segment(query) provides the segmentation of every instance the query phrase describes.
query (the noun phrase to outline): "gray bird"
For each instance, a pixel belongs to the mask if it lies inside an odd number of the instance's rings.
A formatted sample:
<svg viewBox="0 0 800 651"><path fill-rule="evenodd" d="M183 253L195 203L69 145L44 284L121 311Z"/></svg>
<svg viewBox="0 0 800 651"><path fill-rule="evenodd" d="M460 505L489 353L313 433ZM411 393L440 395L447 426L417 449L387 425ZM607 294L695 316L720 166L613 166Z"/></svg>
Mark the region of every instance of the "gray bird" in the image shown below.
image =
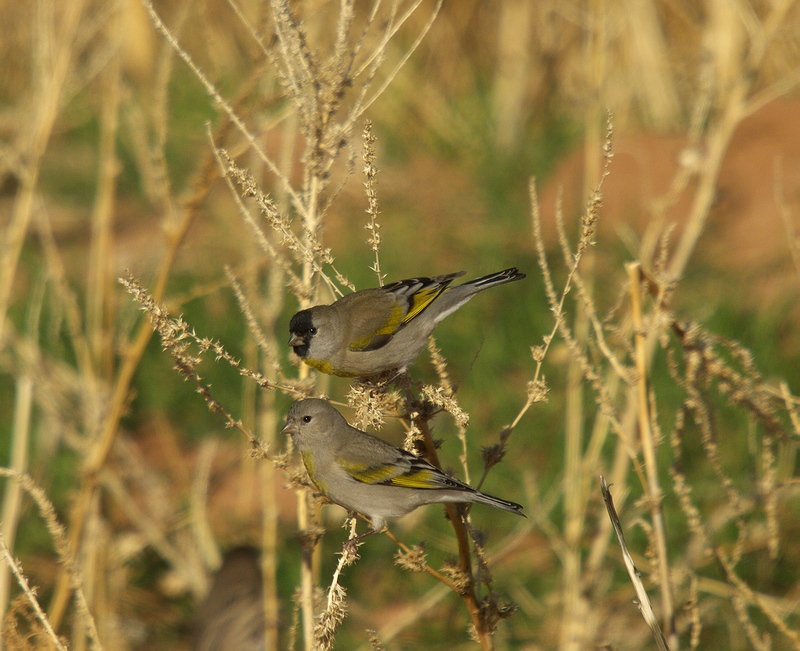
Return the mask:
<svg viewBox="0 0 800 651"><path fill-rule="evenodd" d="M298 312L291 318L289 345L306 364L324 373L347 377L370 377L390 371L403 372L411 365L425 346L428 338L438 323L467 303L476 294L486 289L525 278L516 268L511 268L449 288L452 281L465 273L461 272L428 278L413 278L392 283L382 287L363 290L345 296L330 305L318 305Z"/></svg>
<svg viewBox="0 0 800 651"><path fill-rule="evenodd" d="M290 435L300 453L309 476L321 493L340 506L368 517L373 529L357 538L385 530L387 520L397 519L423 505L434 503L482 503L523 516L521 505L485 494L446 474L425 460L394 446L376 437L350 426L342 415L326 401L319 399L306 399L294 404L288 413L282 433Z"/></svg>

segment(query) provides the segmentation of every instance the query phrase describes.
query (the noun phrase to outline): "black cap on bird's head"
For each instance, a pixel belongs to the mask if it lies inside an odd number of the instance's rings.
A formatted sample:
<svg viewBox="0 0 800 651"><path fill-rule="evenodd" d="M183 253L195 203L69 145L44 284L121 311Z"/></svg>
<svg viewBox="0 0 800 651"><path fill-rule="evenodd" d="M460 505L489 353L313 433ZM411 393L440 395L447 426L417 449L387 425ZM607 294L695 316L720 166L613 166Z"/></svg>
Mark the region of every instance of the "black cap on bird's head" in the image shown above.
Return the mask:
<svg viewBox="0 0 800 651"><path fill-rule="evenodd" d="M313 324L311 310L306 309L296 313L292 318L289 325L290 333L290 337L288 344L300 358L307 358L309 351L309 346L311 338L317 333L317 329Z"/></svg>

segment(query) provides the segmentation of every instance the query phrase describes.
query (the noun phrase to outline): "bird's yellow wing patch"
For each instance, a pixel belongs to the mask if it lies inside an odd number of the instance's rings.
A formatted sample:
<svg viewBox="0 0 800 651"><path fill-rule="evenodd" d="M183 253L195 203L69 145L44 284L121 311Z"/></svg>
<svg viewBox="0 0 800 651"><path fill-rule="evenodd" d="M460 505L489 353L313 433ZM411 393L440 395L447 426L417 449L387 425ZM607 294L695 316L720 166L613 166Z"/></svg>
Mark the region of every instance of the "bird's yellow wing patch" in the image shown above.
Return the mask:
<svg viewBox="0 0 800 651"><path fill-rule="evenodd" d="M427 289L422 289L416 292L412 297L410 308L408 312L403 319L403 323L407 323L419 314L439 296L446 287L444 284L437 284Z"/></svg>
<svg viewBox="0 0 800 651"><path fill-rule="evenodd" d="M427 467L411 467L405 472L400 472L401 467L395 463L389 463L377 465L371 465L361 462L338 459L337 464L357 481L368 484L381 484L400 487L420 489L451 488L457 488L457 483L448 481L447 477L435 469Z"/></svg>
<svg viewBox="0 0 800 651"><path fill-rule="evenodd" d="M439 473L433 470L424 469L416 469L404 474L392 478L389 483L396 486L421 489L428 489L440 487L441 482Z"/></svg>
<svg viewBox="0 0 800 651"><path fill-rule="evenodd" d="M363 463L348 461L337 459L338 465L357 481L368 484L375 484L384 482L392 477L397 471L397 468L392 464L373 465L369 466Z"/></svg>
<svg viewBox="0 0 800 651"><path fill-rule="evenodd" d="M386 320L375 331L368 334L349 343L348 348L350 350L356 352L377 348L384 343L384 338L387 342L405 320L403 315L404 311L402 305L397 304L392 307ZM379 345L373 344L376 340L383 343Z"/></svg>

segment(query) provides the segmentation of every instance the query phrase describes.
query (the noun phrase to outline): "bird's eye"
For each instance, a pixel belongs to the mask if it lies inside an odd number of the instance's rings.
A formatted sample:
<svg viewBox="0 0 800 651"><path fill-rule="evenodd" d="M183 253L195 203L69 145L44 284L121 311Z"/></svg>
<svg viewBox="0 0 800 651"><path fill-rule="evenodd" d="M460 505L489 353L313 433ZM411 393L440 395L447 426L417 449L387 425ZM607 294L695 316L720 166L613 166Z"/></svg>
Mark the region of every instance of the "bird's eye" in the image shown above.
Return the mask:
<svg viewBox="0 0 800 651"><path fill-rule="evenodd" d="M312 420L312 416L307 415L302 418L303 422L308 423Z"/></svg>
<svg viewBox="0 0 800 651"><path fill-rule="evenodd" d="M312 326L309 330L310 335L314 336L315 335L317 334L317 328Z"/></svg>

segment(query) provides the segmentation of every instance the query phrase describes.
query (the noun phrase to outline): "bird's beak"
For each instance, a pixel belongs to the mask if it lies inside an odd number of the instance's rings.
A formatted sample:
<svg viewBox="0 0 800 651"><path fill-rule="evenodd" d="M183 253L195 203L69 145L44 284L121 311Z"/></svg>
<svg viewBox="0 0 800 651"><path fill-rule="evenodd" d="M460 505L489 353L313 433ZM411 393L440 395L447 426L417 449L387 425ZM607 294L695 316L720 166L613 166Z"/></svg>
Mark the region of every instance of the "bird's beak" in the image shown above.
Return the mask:
<svg viewBox="0 0 800 651"><path fill-rule="evenodd" d="M303 337L293 332L288 342L288 346L292 347L304 345L306 343Z"/></svg>
<svg viewBox="0 0 800 651"><path fill-rule="evenodd" d="M280 433L285 436L290 436L294 430L294 423L288 421L282 429Z"/></svg>

